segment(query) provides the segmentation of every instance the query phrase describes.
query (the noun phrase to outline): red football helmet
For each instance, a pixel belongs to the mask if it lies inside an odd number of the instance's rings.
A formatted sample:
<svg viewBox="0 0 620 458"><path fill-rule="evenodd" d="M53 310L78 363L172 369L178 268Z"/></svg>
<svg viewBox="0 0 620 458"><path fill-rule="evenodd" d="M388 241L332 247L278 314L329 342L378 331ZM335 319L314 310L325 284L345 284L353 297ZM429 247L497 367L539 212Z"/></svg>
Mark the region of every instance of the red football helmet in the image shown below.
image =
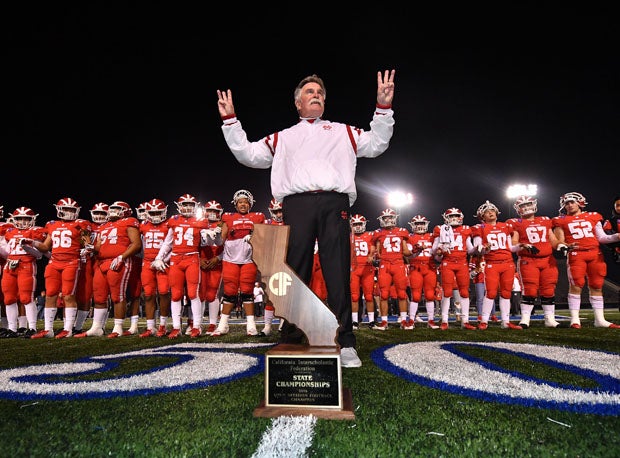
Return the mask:
<svg viewBox="0 0 620 458"><path fill-rule="evenodd" d="M248 201L250 206L250 210L252 208L255 202L252 194L248 190L242 189L235 192L231 203L236 207L238 200L242 198L246 198Z"/></svg>
<svg viewBox="0 0 620 458"><path fill-rule="evenodd" d="M185 194L180 196L175 203L178 211L182 216L187 217L191 217L195 216L199 203L195 198L195 197L189 194Z"/></svg>
<svg viewBox="0 0 620 458"><path fill-rule="evenodd" d="M29 229L35 225L36 218L39 214L35 214L33 210L27 207L22 207L17 208L11 215L12 223L19 229Z"/></svg>
<svg viewBox="0 0 620 458"><path fill-rule="evenodd" d="M117 219L132 216L132 210L129 204L123 201L116 201L109 205L108 212L108 218L113 218Z"/></svg>
<svg viewBox="0 0 620 458"><path fill-rule="evenodd" d="M531 215L537 213L537 200L531 196L523 195L517 198L513 206L516 211L518 215L522 217Z"/></svg>
<svg viewBox="0 0 620 458"><path fill-rule="evenodd" d="M567 202L573 201L578 204L580 208L584 208L588 204L585 197L581 193L575 192L569 192L565 194L560 198L560 207L559 211L562 212Z"/></svg>
<svg viewBox="0 0 620 458"><path fill-rule="evenodd" d="M282 207L282 203L273 198L270 202L269 205L268 209L270 213L272 219L277 222L282 222L283 220Z"/></svg>
<svg viewBox="0 0 620 458"><path fill-rule="evenodd" d="M477 210L476 215L481 221L483 218L484 213L489 210L494 210L498 216L501 213L498 208L497 206L496 206L488 200L486 200L484 204L480 205Z"/></svg>
<svg viewBox="0 0 620 458"><path fill-rule="evenodd" d="M140 221L146 221L147 219L146 210L146 206L147 202L142 202L135 208L136 212L137 219Z"/></svg>
<svg viewBox="0 0 620 458"><path fill-rule="evenodd" d="M430 222L427 218L421 215L415 215L408 224L409 224L415 234L424 234L428 231L428 227Z"/></svg>
<svg viewBox="0 0 620 458"><path fill-rule="evenodd" d="M92 221L97 224L102 224L107 221L107 218L109 207L106 203L100 202L95 204L90 211Z"/></svg>
<svg viewBox="0 0 620 458"><path fill-rule="evenodd" d="M367 222L366 218L362 215L358 214L354 214L351 218L350 223L353 233L358 234L364 233L366 230L366 226Z"/></svg>
<svg viewBox="0 0 620 458"><path fill-rule="evenodd" d="M223 209L220 203L214 200L206 202L204 209L205 214L208 220L212 222L220 221L222 213L223 213Z"/></svg>
<svg viewBox="0 0 620 458"><path fill-rule="evenodd" d="M464 214L457 208L453 207L448 209L442 214L445 224L452 226L459 226L463 224Z"/></svg>
<svg viewBox="0 0 620 458"><path fill-rule="evenodd" d="M381 227L390 228L396 226L398 216L401 216L394 211L392 208L387 208L382 211L381 215L377 218L379 221Z"/></svg>
<svg viewBox="0 0 620 458"><path fill-rule="evenodd" d="M147 220L154 224L159 224L166 220L167 216L167 212L168 206L162 200L158 199L153 199L145 203L145 212Z"/></svg>
<svg viewBox="0 0 620 458"><path fill-rule="evenodd" d="M77 219L81 208L75 200L70 197L59 199L55 206L57 213L57 217L61 220L69 221L73 221Z"/></svg>

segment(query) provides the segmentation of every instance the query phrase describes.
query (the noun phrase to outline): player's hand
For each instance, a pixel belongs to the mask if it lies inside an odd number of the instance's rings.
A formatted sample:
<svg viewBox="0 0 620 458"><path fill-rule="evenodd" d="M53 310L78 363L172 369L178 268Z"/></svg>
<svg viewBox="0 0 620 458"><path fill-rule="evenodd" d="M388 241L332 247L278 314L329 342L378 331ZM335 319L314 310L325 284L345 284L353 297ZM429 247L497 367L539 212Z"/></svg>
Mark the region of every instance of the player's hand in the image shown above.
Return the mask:
<svg viewBox="0 0 620 458"><path fill-rule="evenodd" d="M124 262L122 255L118 255L117 257L113 259L110 265L110 269L114 271L119 271L122 266Z"/></svg>
<svg viewBox="0 0 620 458"><path fill-rule="evenodd" d="M150 268L154 270L156 270L160 272L165 272L168 267L168 266L163 260L159 259L155 259L155 260L151 262Z"/></svg>
<svg viewBox="0 0 620 458"><path fill-rule="evenodd" d="M247 243L250 243L252 235L250 234L247 235L243 237L243 241Z"/></svg>

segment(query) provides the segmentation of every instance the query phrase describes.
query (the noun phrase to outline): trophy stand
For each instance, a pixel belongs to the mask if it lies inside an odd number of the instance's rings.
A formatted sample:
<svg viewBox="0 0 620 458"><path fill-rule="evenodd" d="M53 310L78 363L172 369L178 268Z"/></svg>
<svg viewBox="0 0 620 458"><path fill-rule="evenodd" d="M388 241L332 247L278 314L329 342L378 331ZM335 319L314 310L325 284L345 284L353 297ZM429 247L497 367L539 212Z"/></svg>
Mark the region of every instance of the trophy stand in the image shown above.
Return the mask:
<svg viewBox="0 0 620 458"><path fill-rule="evenodd" d="M314 415L319 418L355 420L350 390L343 388L340 353L336 340L339 325L335 316L286 263L289 230L289 226L265 225L259 224L254 227L252 238L253 258L266 285L266 292L275 309L276 316L283 318L302 329L308 338L309 345L279 344L267 352L265 362L265 398L252 414L256 417L266 417Z"/></svg>

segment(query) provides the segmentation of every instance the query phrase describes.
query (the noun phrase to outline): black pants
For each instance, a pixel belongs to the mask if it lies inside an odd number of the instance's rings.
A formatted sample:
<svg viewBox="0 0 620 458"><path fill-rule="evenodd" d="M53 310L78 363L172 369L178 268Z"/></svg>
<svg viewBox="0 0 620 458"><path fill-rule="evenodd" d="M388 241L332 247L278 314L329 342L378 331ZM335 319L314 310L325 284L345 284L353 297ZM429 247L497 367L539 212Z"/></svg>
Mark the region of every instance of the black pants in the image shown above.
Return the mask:
<svg viewBox="0 0 620 458"><path fill-rule="evenodd" d="M340 325L337 341L341 347L355 347L356 341L352 328L350 281L351 255L351 242L349 216L349 198L347 194L332 192L319 192L317 193L305 193L288 196L283 199L283 216L285 224L290 225L289 242L287 256L287 263L306 284L310 283L312 271L315 240L318 240L320 261L328 293L327 301L330 309L335 315Z"/></svg>

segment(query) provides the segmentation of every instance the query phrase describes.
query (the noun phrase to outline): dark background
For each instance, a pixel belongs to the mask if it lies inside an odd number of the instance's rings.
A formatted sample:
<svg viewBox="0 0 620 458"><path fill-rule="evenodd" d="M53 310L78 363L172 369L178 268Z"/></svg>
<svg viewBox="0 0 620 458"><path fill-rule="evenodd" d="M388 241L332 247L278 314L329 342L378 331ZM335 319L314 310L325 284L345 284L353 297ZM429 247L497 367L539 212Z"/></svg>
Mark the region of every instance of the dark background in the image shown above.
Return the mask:
<svg viewBox="0 0 620 458"><path fill-rule="evenodd" d="M419 212L438 225L444 210L454 205L464 211L466 224L475 224L475 209L488 198L501 209L500 219L515 216L510 202L504 190L512 183L538 184L539 214L556 216L561 195L569 191L583 192L589 203L587 209L609 216L617 193L619 42L616 17L609 9L507 6L483 7L395 7L386 2L364 11L359 3L332 11L329 2L281 8L227 4L196 8L155 4L112 7L103 3L84 6L18 6L6 11L5 108L8 116L3 157L3 190L0 201L7 213L24 204L39 213L39 225L55 217L54 202L68 195L82 204L82 217L89 218L88 210L98 201L125 200L133 206L157 196L169 203L169 215L177 211L172 201L187 192L203 201L218 199L228 211L233 193L240 188L251 190L257 202L253 210L267 212L270 170L249 169L236 162L223 140L215 90L231 88L238 116L252 141L297 122L292 90L301 78L316 72L328 86L325 118L368 129L376 98L376 72L396 68L395 130L390 148L380 158L359 160L357 175L358 199L351 211L364 214L374 230L388 191L401 190L415 194L415 203L399 210L401 227Z"/></svg>

